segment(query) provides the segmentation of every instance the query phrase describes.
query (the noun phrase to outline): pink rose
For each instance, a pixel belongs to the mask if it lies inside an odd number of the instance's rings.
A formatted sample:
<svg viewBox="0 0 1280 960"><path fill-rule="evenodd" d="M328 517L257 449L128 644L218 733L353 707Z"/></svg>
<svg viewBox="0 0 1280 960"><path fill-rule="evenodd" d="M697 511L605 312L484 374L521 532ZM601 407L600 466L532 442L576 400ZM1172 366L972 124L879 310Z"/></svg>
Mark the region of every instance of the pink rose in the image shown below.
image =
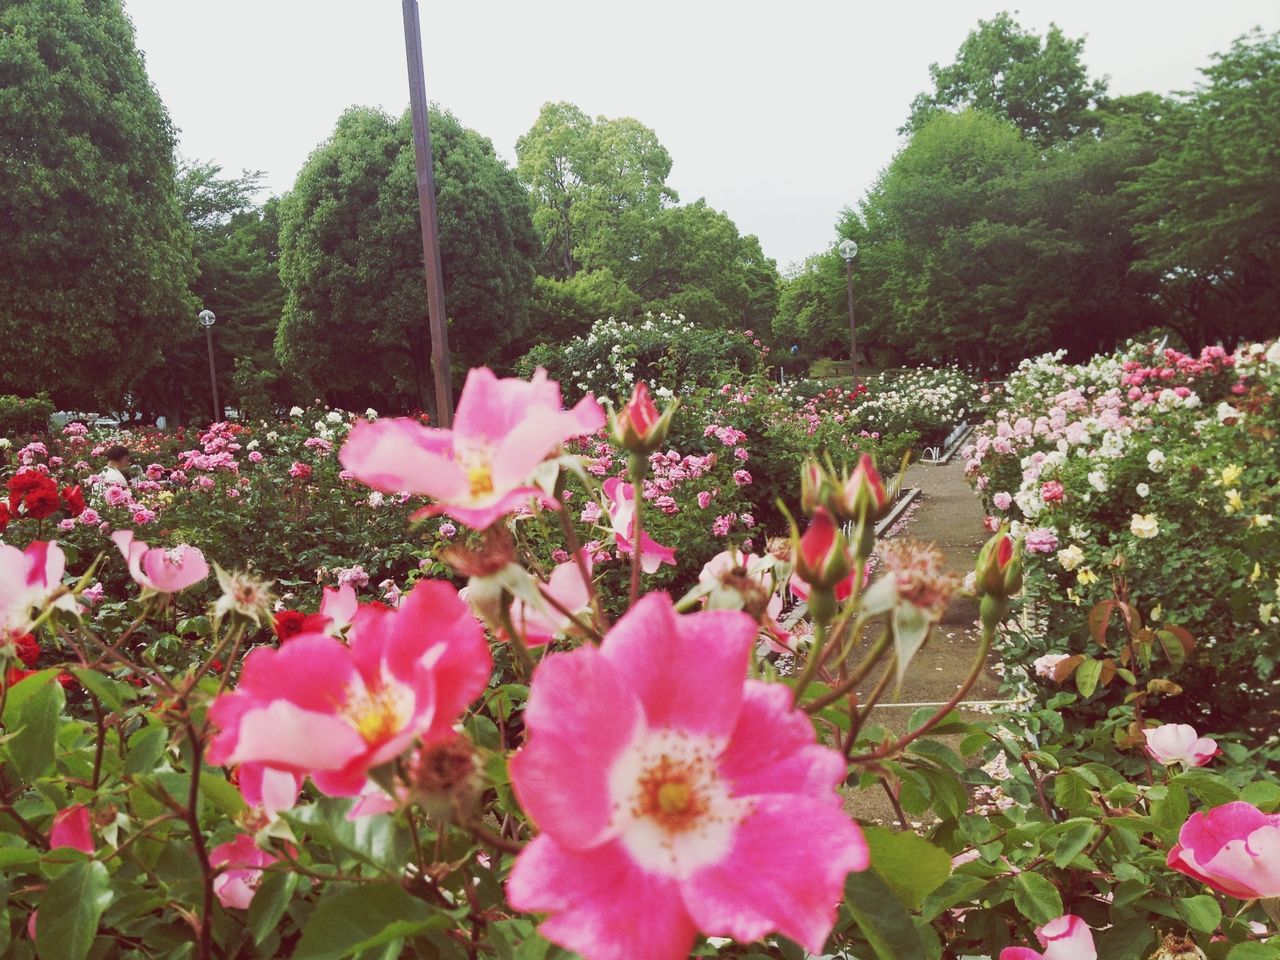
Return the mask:
<svg viewBox="0 0 1280 960"><path fill-rule="evenodd" d="M1036 935L1043 949L1043 953L1024 947L1011 947L1003 949L998 960L1097 960L1097 952L1090 927L1080 918L1069 913L1036 929Z"/></svg>
<svg viewBox="0 0 1280 960"><path fill-rule="evenodd" d="M1180 831L1178 841L1168 855L1167 865L1204 883L1215 890L1241 900L1280 897L1280 814L1265 814L1251 804L1237 801L1189 816Z"/></svg>
<svg viewBox="0 0 1280 960"><path fill-rule="evenodd" d="M1177 763L1187 767L1198 767L1208 763L1220 752L1214 739L1200 737L1192 726L1185 724L1166 724L1158 727L1144 729L1143 734L1146 740L1146 752L1158 762L1166 766Z"/></svg>

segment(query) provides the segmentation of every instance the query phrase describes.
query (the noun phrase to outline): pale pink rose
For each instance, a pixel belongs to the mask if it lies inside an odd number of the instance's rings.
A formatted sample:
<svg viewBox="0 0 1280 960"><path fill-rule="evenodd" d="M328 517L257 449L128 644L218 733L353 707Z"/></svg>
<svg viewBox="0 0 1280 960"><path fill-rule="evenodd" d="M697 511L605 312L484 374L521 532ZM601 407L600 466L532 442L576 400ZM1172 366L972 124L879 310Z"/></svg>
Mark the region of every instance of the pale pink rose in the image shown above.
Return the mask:
<svg viewBox="0 0 1280 960"><path fill-rule="evenodd" d="M1036 935L1044 951L1038 952L1026 947L1010 947L1003 949L998 960L1097 960L1097 952L1091 930L1081 918L1068 913L1036 929Z"/></svg>
<svg viewBox="0 0 1280 960"><path fill-rule="evenodd" d="M1062 483L1058 481L1052 480L1044 483L1041 488L1041 498L1046 504L1063 501L1065 494L1065 489Z"/></svg>
<svg viewBox="0 0 1280 960"><path fill-rule="evenodd" d="M633 485L625 483L617 476L604 481L603 490L609 501L609 511L617 548L620 554L632 554L635 528L635 491ZM654 541L646 531L642 531L639 545L642 570L652 575L662 564L675 565L675 551Z"/></svg>
<svg viewBox="0 0 1280 960"><path fill-rule="evenodd" d="M80 513L77 519L80 523L86 526L93 526L101 523L101 518L97 511L88 507Z"/></svg>
<svg viewBox="0 0 1280 960"><path fill-rule="evenodd" d="M304 776L298 773L276 770L259 763L245 763L238 767L236 780L242 797L249 806L261 808L269 820L275 820L280 811L288 810L295 806L304 782Z"/></svg>
<svg viewBox="0 0 1280 960"><path fill-rule="evenodd" d="M224 908L247 909L250 905L262 878L263 868L277 861L277 857L259 848L250 834L240 834L233 841L219 845L209 852L209 861L211 866L223 868L213 880L213 891Z"/></svg>
<svg viewBox="0 0 1280 960"><path fill-rule="evenodd" d="M993 497L993 505L998 509L1002 511L1007 511L1012 504L1013 500L1012 496L1006 491L999 491Z"/></svg>
<svg viewBox="0 0 1280 960"><path fill-rule="evenodd" d="M54 816L48 839L51 849L68 847L93 855L95 847L91 832L91 819L89 809L84 804L75 804L57 811Z"/></svg>
<svg viewBox="0 0 1280 960"><path fill-rule="evenodd" d="M1024 536L1024 548L1031 553L1052 553L1057 550L1059 542L1056 533L1051 529L1042 527L1030 530Z"/></svg>
<svg viewBox="0 0 1280 960"><path fill-rule="evenodd" d="M302 633L278 648L256 646L245 658L238 687L216 699L208 713L220 731L209 744L209 762L224 765L255 763L278 770L309 775L316 787L332 796L356 796L366 784L369 769L391 762L420 738L426 742L448 734L466 706L482 692L491 672L491 660L482 628L450 584L440 581L420 580L397 609L373 604L359 608L345 643L322 633Z"/></svg>
<svg viewBox="0 0 1280 960"><path fill-rule="evenodd" d="M1265 814L1251 804L1237 801L1189 816L1180 831L1178 841L1168 855L1167 865L1206 884L1215 890L1241 900L1248 900L1280 897L1280 814Z"/></svg>
<svg viewBox="0 0 1280 960"><path fill-rule="evenodd" d="M1177 763L1187 767L1198 767L1209 763L1219 752L1216 741L1210 738L1199 737L1194 727L1186 724L1165 724L1160 726L1143 730L1146 752L1158 762L1166 766Z"/></svg>
<svg viewBox="0 0 1280 960"><path fill-rule="evenodd" d="M357 595L354 587L349 584L342 584L337 589L323 588L319 612L328 621L324 631L335 636L340 635L354 620L359 608Z"/></svg>
<svg viewBox="0 0 1280 960"><path fill-rule="evenodd" d="M568 630L572 624L571 618L548 604L545 608L540 608L521 599L517 599L511 606L512 621L527 645L533 647L548 643L557 635ZM589 607L590 593L577 563L566 557L566 562L559 563L550 574L545 590L560 606L574 614L580 613ZM589 557L584 557L588 572L592 569Z"/></svg>
<svg viewBox="0 0 1280 960"><path fill-rule="evenodd" d="M471 369L461 395L452 430L429 428L412 419L394 418L357 422L340 452L339 459L360 481L385 492L405 491L430 496L438 500L426 513L444 513L473 528L484 529L541 493L528 482L535 468L567 439L594 433L604 424L604 411L590 395L568 412L562 408L559 386L538 369L531 381L498 378L487 368Z"/></svg>
<svg viewBox="0 0 1280 960"><path fill-rule="evenodd" d="M52 594L60 588L65 568L65 555L55 542L34 541L24 551L8 544L0 544L0 635L7 633L25 633L32 620L32 615L43 608ZM75 597L68 593L57 599L53 605L70 612L77 612Z"/></svg>
<svg viewBox="0 0 1280 960"><path fill-rule="evenodd" d="M678 616L665 594L646 596L609 631L601 645L548 656L535 671L525 717L527 742L511 762L511 778L519 801L542 832L520 853L507 884L508 901L518 910L549 914L539 928L544 937L590 960L679 960L688 956L699 932L749 943L775 931L818 953L832 928L846 875L869 866L868 850L859 828L844 814L836 789L847 769L840 754L817 744L809 717L793 709L788 688L746 679L750 652L759 628L742 612L721 610Z"/></svg>
<svg viewBox="0 0 1280 960"><path fill-rule="evenodd" d="M1048 679L1054 679L1057 666L1063 661L1069 659L1069 655L1064 653L1050 653L1037 658L1033 663L1033 669L1036 676Z"/></svg>
<svg viewBox="0 0 1280 960"><path fill-rule="evenodd" d="M262 461L263 455L260 451L254 450L249 453L247 459L252 463L257 463Z"/></svg>
<svg viewBox="0 0 1280 960"><path fill-rule="evenodd" d="M109 506L116 507L128 504L132 499L129 491L126 487L116 484L107 487L104 495L105 501Z"/></svg>
<svg viewBox="0 0 1280 960"><path fill-rule="evenodd" d="M712 496L709 491L701 491L697 494L696 501L700 509L707 509L711 502Z"/></svg>
<svg viewBox="0 0 1280 960"><path fill-rule="evenodd" d="M149 548L145 542L135 539L132 530L114 532L111 537L126 560L133 580L145 589L158 593L173 593L187 588L205 579L209 573L209 567L200 549L183 544L169 549Z"/></svg>

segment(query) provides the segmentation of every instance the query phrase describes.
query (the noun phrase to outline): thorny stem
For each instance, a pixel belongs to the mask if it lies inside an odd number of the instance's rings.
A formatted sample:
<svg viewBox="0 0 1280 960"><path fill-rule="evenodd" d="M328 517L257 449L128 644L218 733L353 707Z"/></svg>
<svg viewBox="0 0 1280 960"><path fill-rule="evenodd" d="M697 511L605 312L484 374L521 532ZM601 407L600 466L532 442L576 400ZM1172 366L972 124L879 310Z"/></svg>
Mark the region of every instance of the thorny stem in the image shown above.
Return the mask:
<svg viewBox="0 0 1280 960"><path fill-rule="evenodd" d="M210 863L208 851L199 821L198 810L200 776L203 764L204 743L189 719L184 723L191 748L192 768L185 817L192 835L193 846L200 866L202 877L203 900L198 933L197 954L200 960L212 960L212 916L214 892L213 883L216 872ZM184 701L181 705L186 712L186 705Z"/></svg>
<svg viewBox="0 0 1280 960"><path fill-rule="evenodd" d="M887 648L890 641L890 633L886 630L868 652L856 670L836 688L809 703L804 705L803 709L812 714L838 701L854 690L872 670Z"/></svg>
<svg viewBox="0 0 1280 960"><path fill-rule="evenodd" d="M643 483L647 462L642 455L634 454L630 458L629 462L633 491L634 506L632 524L632 554L629 607L634 607L638 601L640 590L640 577L642 561L642 542L643 530L642 521L644 496Z"/></svg>
<svg viewBox="0 0 1280 960"><path fill-rule="evenodd" d="M587 562L571 518L560 497L556 497L559 504L556 510L564 537L566 546L570 554L574 558L580 573L588 589L591 605L597 625L597 634L601 634L609 628L609 622L604 612L598 590L587 566ZM563 479L557 483L557 492L562 492Z"/></svg>

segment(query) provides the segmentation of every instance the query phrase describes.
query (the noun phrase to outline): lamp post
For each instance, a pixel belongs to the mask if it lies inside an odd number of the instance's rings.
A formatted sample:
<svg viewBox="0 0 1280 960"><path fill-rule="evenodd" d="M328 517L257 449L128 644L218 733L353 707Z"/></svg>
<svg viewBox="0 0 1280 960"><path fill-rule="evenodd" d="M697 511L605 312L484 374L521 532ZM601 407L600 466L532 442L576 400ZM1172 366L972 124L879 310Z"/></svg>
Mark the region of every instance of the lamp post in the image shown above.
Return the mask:
<svg viewBox="0 0 1280 960"><path fill-rule="evenodd" d="M213 406L213 419L215 423L221 419L221 408L218 395L214 360L212 336L212 328L216 321L216 316L212 311L205 309L198 314L198 321L205 331L206 335Z"/></svg>
<svg viewBox="0 0 1280 960"><path fill-rule="evenodd" d="M439 246L432 148L430 139L418 2L414 0L402 0L402 7L409 82L421 231L425 265L431 345L431 360L439 427L449 428L452 418L452 397L444 295Z"/></svg>
<svg viewBox="0 0 1280 960"><path fill-rule="evenodd" d="M846 263L847 295L851 341L851 365L855 388L859 385L857 351L857 342L853 292L853 263L858 251L858 244L850 239L844 239L838 246L838 252Z"/></svg>

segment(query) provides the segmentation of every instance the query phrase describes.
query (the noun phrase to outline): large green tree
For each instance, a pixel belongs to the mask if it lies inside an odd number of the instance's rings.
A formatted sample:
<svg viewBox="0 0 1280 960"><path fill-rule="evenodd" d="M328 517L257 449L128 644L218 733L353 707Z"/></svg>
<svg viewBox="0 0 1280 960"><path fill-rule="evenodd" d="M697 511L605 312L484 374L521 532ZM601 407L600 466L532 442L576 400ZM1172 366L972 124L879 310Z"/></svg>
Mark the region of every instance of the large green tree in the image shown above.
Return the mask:
<svg viewBox="0 0 1280 960"><path fill-rule="evenodd" d="M190 234L182 219L175 190L174 132L163 105L149 81L129 22L118 0L6 0L0 7L0 259L5 267L0 289L0 392L32 393L47 388L61 406L123 407L126 393L159 361L179 325L191 322L193 303L187 289L194 270Z"/></svg>
<svg viewBox="0 0 1280 960"><path fill-rule="evenodd" d="M275 344L285 370L306 378L331 400L350 405L431 406L430 344L410 118L407 112L398 120L372 108L352 108L342 115L332 136L312 153L280 208L280 275L286 290L284 313ZM441 253L451 352L458 368L495 361L522 342L537 242L532 228L528 196L513 173L497 156L490 141L442 110L430 114L435 163Z"/></svg>
<svg viewBox="0 0 1280 960"><path fill-rule="evenodd" d="M633 118L591 118L572 103L545 103L532 128L516 144L518 174L531 193L534 204L534 223L542 243L543 271L555 276L572 277L580 268L609 267L630 253L647 230L647 224L661 209L679 198L666 182L673 161L652 130Z"/></svg>
<svg viewBox="0 0 1280 960"><path fill-rule="evenodd" d="M1139 219L1136 230L1143 256L1136 268L1159 280L1159 298L1168 323L1193 345L1275 334L1280 322L1280 34L1253 33L1238 40L1203 71L1207 81L1175 106L1160 125L1157 154L1141 170L1132 189Z"/></svg>
<svg viewBox="0 0 1280 960"><path fill-rule="evenodd" d="M914 98L908 121L900 133L919 131L937 112L977 109L1013 123L1029 140L1043 146L1068 140L1096 125L1094 109L1106 94L1105 80L1091 80L1081 59L1084 38L1068 39L1055 24L1044 37L1022 28L1006 11L989 20L980 20L977 28L971 31L958 50L955 62L945 67L935 63L928 68L935 88Z"/></svg>

